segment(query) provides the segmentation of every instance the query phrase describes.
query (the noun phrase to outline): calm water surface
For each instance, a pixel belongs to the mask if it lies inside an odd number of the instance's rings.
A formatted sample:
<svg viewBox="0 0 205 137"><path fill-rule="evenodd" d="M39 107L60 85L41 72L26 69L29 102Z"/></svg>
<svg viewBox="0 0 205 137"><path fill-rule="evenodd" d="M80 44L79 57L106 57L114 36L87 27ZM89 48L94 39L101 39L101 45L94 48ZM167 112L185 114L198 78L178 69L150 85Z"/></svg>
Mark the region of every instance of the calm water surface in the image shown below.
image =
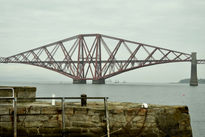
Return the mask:
<svg viewBox="0 0 205 137"><path fill-rule="evenodd" d="M57 96L80 96L83 92L89 96L100 96L105 97L103 96L109 97L109 101L133 102L142 103L142 102L154 104L171 105L188 105L191 117L191 123L193 131L193 137L205 137L205 84L202 84L197 87L191 87L186 84L138 84L140 83L134 84L127 84L129 83L121 84L114 84L96 85L88 84L84 85L62 84L42 84L20 83L2 83L1 81L0 85L27 86L33 86L37 87L37 96L41 97L44 96L52 96L53 93Z"/></svg>

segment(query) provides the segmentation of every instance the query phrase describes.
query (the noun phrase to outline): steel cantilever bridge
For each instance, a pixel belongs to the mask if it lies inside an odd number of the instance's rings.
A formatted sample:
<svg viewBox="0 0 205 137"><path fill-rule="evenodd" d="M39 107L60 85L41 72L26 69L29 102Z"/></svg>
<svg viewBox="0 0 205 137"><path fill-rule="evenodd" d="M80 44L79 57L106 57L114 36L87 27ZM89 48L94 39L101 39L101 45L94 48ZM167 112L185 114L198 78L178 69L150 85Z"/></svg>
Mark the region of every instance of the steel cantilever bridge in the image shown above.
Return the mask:
<svg viewBox="0 0 205 137"><path fill-rule="evenodd" d="M0 58L0 63L19 63L32 65L41 67L57 72L73 79L73 83L86 83L86 80L93 80L93 83L99 84L104 83L106 79L124 72L132 70L143 67L154 65L167 63L182 62L192 62L192 64L204 64L205 60L196 60L196 53L190 54L145 44L141 43L113 37L100 34L81 34L49 44L44 46L23 52L12 56Z"/></svg>

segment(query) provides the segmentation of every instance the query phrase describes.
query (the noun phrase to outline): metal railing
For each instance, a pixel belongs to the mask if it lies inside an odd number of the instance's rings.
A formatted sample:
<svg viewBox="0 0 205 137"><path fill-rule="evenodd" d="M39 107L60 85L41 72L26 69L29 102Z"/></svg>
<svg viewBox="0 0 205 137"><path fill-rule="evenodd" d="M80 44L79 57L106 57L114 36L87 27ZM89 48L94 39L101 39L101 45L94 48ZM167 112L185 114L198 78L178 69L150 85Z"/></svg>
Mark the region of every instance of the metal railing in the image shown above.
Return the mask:
<svg viewBox="0 0 205 137"><path fill-rule="evenodd" d="M14 137L17 137L17 100L32 100L36 99L45 100L51 100L49 99L53 100L54 99L61 100L62 117L62 136L65 137L65 100L81 99L82 102L82 99L100 99L104 100L104 107L105 111L106 125L107 133L107 137L110 137L110 135L109 120L108 107L107 103L108 97L43 97L27 98L18 98L14 96L13 97L0 97L0 100L13 100L13 106L14 114L13 112L14 118L14 127L13 125L14 131ZM14 91L13 94L14 95Z"/></svg>
<svg viewBox="0 0 205 137"><path fill-rule="evenodd" d="M15 95L14 88L0 88L1 91L2 89L5 90L12 90L12 97L0 97L0 100L13 100L13 106L14 114L13 112L14 118L14 122L13 127L14 125L13 129L14 127L14 137L17 137L17 116L16 112L17 114L16 100Z"/></svg>
<svg viewBox="0 0 205 137"><path fill-rule="evenodd" d="M14 88L8 88L10 87L6 88L7 87L3 88L0 88L0 90L11 90L12 92L12 96L10 97L3 97L5 98L9 98L7 99L12 98L14 98L15 97ZM13 107L14 105L14 100L13 102Z"/></svg>

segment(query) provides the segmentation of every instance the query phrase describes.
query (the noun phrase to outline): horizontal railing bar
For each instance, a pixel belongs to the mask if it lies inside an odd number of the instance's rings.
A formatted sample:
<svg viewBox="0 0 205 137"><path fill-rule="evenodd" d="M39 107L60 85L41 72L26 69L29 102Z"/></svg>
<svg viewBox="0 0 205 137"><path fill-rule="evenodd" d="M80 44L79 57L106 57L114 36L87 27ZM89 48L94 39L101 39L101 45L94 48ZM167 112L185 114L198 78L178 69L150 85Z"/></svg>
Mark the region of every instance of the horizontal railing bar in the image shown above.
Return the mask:
<svg viewBox="0 0 205 137"><path fill-rule="evenodd" d="M67 99L80 99L84 98L89 99L104 99L109 97L36 97L34 98L18 98L18 100L21 99L64 99L62 98Z"/></svg>
<svg viewBox="0 0 205 137"><path fill-rule="evenodd" d="M107 98L108 100L108 97L65 97L65 99L80 99L84 98L89 99L103 99Z"/></svg>
<svg viewBox="0 0 205 137"><path fill-rule="evenodd" d="M19 100L25 100L40 99L59 99L59 100L64 98L65 99L83 99L81 98L88 99L108 99L108 97L37 97L33 98L16 98ZM14 99L14 97L0 97L0 100L4 100L9 99L10 100Z"/></svg>
<svg viewBox="0 0 205 137"><path fill-rule="evenodd" d="M8 86L8 88L6 87L4 88L0 88L1 89L9 89L13 90L13 88L9 88Z"/></svg>
<svg viewBox="0 0 205 137"><path fill-rule="evenodd" d="M13 97L0 97L0 100L13 100L15 98Z"/></svg>
<svg viewBox="0 0 205 137"><path fill-rule="evenodd" d="M13 106L13 104L0 104L0 106Z"/></svg>

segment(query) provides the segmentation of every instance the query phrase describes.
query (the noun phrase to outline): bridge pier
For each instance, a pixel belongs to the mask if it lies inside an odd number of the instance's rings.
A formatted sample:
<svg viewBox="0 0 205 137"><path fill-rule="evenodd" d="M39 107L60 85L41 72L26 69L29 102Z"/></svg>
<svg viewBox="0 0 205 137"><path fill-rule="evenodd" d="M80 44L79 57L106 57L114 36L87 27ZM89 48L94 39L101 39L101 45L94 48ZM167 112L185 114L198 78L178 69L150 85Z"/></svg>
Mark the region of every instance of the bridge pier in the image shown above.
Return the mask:
<svg viewBox="0 0 205 137"><path fill-rule="evenodd" d="M92 84L105 84L105 79L99 79L97 80L92 80Z"/></svg>
<svg viewBox="0 0 205 137"><path fill-rule="evenodd" d="M86 84L86 80L83 80L73 79L73 84Z"/></svg>
<svg viewBox="0 0 205 137"><path fill-rule="evenodd" d="M197 70L197 59L196 52L193 52L191 56L192 57L191 66L191 75L190 82L190 86L198 86Z"/></svg>

